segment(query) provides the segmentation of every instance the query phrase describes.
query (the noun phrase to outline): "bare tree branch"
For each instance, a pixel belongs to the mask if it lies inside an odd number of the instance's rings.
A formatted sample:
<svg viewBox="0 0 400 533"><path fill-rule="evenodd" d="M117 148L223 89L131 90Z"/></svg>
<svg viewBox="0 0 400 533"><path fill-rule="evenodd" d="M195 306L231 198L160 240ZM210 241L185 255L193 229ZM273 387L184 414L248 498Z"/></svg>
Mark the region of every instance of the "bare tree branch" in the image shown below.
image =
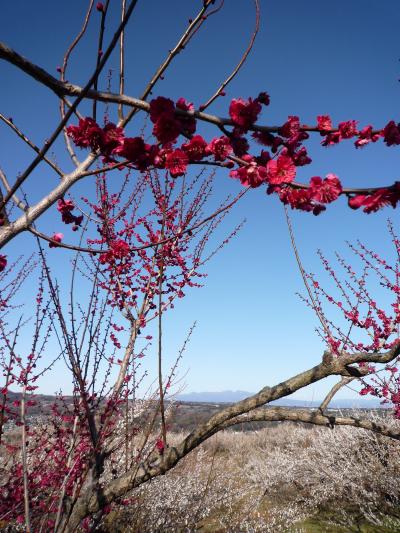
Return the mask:
<svg viewBox="0 0 400 533"><path fill-rule="evenodd" d="M259 0L255 0L255 5L256 15L255 26L248 46L237 65L230 75L224 80L214 94L210 97L206 103L201 106L201 109L204 110L211 105L216 98L221 95L222 92L226 87L234 78L238 73L242 67L246 60L252 49L257 35L259 30L260 17L260 13Z"/></svg>
<svg viewBox="0 0 400 533"><path fill-rule="evenodd" d="M176 55L178 55L184 48L196 27L203 23L205 13L214 0L204 0L202 8L196 17L190 22L188 27L174 48L170 50L167 57L155 73L149 82L141 96L141 100L144 101L151 92L156 83L162 76ZM121 121L119 125L123 127L133 118L139 108L134 107L125 118L125 119Z"/></svg>
<svg viewBox="0 0 400 533"><path fill-rule="evenodd" d="M83 89L50 137L40 150L37 156L22 174L19 175L14 184L10 192L5 198L0 208L0 209L5 205L26 179L42 160L58 136L63 130L69 119L72 115L74 111L85 96L103 68L117 43L121 32L126 25L136 5L137 0L132 0L130 5L127 10L125 18L120 25L113 37L107 49L103 55L96 69ZM2 53L0 50L0 57Z"/></svg>
<svg viewBox="0 0 400 533"><path fill-rule="evenodd" d="M66 52L64 56L63 63L61 70L61 81L65 82L65 77L67 69L69 58L73 51L80 41L86 32L94 4L94 0L90 0L89 3L88 9L85 16L83 25L80 31L70 45ZM76 167L79 166L79 161L73 148L71 141L66 132L65 127L63 133L64 135L64 139L67 150L72 160ZM64 98L60 98L60 110L61 118L63 119L65 115L65 105L72 105Z"/></svg>
<svg viewBox="0 0 400 533"><path fill-rule="evenodd" d="M100 500L98 494L87 492L81 494L76 503L65 531L72 532L83 518L98 511L103 506L114 501L136 487L149 480L165 473L176 465L183 457L225 426L229 425L231 420L237 420L239 416L245 415L252 416L255 409L259 408L272 401L287 396L300 389L332 375L342 375L349 376L365 374L365 371L350 365L365 361L379 363L386 363L396 358L400 353L400 342L387 352L370 354L366 353L346 354L337 358L325 352L323 360L320 364L287 380L272 387L265 387L256 394L222 410L200 425L192 432L177 446L168 448L162 456L155 451L148 459L102 488ZM327 417L318 414L321 418L317 420L326 425ZM350 425L357 425L350 418Z"/></svg>
<svg viewBox="0 0 400 533"><path fill-rule="evenodd" d="M356 378L350 377L342 377L340 381L334 385L327 395L326 396L319 407L319 411L323 414L328 407L330 403L335 395L341 388L349 383L355 379Z"/></svg>
<svg viewBox="0 0 400 533"><path fill-rule="evenodd" d="M322 414L316 411L275 407L273 408L261 408L231 420L224 424L223 429L237 424L249 422L262 422L287 421L310 424L329 427L340 426L350 426L371 431L395 440L400 440L400 432L392 427L383 423L379 423L366 418L348 417L340 417L333 415Z"/></svg>
<svg viewBox="0 0 400 533"><path fill-rule="evenodd" d="M80 101L86 98L92 99L98 101L121 104L150 113L150 104L142 100L125 95L91 90L69 83L63 83L52 76L44 70L21 56L4 44L0 42L0 59L3 59L15 65L40 82L48 87L59 96L67 95L76 96ZM182 116L189 116L213 124L223 130L225 126L235 126L234 122L230 119L213 115L199 111L185 111L177 108L176 113ZM356 188L343 188L342 194L370 194L392 185L376 187ZM280 132L281 126L267 126L258 124L254 124L249 129L253 131L261 131L275 133ZM299 129L303 131L321 133L317 127L303 126ZM297 182L293 182L289 185L294 188L307 189L309 185ZM227 158L241 165L248 165L245 161L235 156L230 156ZM330 133L338 131L337 129L333 129L326 132ZM124 125L128 120L129 114L124 120ZM382 130L377 130L371 133L378 133ZM13 188L20 186L16 183Z"/></svg>
<svg viewBox="0 0 400 533"><path fill-rule="evenodd" d="M76 183L82 178L81 172L89 167L96 159L96 155L90 154L81 164L78 168L71 173L65 176L63 180L46 196L41 199L37 204L27 209L24 214L19 217L16 221L5 227L0 227L0 248L6 244L17 235L22 232L27 230L35 221L39 217L60 198ZM13 188L9 190L7 197L11 198L14 195Z"/></svg>
<svg viewBox="0 0 400 533"><path fill-rule="evenodd" d="M0 119L8 126L29 146L38 154L40 153L40 149L16 126L13 121L6 117L0 113ZM62 178L64 174L61 170L52 160L45 156L43 156L43 160Z"/></svg>

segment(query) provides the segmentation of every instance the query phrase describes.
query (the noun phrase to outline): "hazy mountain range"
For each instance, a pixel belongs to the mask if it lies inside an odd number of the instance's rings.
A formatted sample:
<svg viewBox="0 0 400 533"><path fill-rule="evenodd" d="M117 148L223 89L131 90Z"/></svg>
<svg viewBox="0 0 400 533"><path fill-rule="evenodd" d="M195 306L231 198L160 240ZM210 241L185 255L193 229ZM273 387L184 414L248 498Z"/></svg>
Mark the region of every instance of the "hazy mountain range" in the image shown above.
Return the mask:
<svg viewBox="0 0 400 533"><path fill-rule="evenodd" d="M182 402L215 404L226 403L234 403L250 396L255 393L240 390L236 391L226 390L227 391L205 392L194 392L179 394L172 397L176 400ZM365 399L365 397L341 399L333 399L330 405L333 408L341 408L346 409L357 408L374 409L391 407L391 404L381 405L380 401L376 399ZM270 405L311 408L319 406L322 400L316 400L312 401L290 398L284 398L279 400L273 401ZM35 397L45 412L49 411L51 404L55 401L55 396L49 395L35 394ZM10 404L15 400L21 400L21 393L17 392L9 391L7 400ZM39 405L30 408L30 414L36 414L40 411ZM65 396L64 399L68 405L72 402L72 396Z"/></svg>
<svg viewBox="0 0 400 533"><path fill-rule="evenodd" d="M228 391L210 392L193 392L180 394L175 397L176 400L184 402L224 403L235 403L255 393L240 390L236 391L226 390ZM379 400L371 399L360 398L344 399L333 399L330 406L336 408L362 408L371 409L375 408L386 407L381 405ZM322 400L307 401L307 400L285 398L271 402L271 405L303 407L318 407Z"/></svg>

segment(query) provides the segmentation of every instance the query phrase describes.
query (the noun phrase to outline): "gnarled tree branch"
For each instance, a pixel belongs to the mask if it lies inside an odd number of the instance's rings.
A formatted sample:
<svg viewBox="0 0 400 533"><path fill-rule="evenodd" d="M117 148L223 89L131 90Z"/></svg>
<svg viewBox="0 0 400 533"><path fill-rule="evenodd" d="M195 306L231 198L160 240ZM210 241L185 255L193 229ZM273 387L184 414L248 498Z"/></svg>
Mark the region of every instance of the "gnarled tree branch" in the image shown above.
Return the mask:
<svg viewBox="0 0 400 533"><path fill-rule="evenodd" d="M396 358L400 353L400 342L386 353L365 353L345 354L339 357L324 357L322 362L314 367L288 379L272 387L265 387L256 394L224 409L199 426L184 439L179 445L166 449L163 455L155 452L146 460L117 479L113 480L102 487L101 496L87 491L81 494L74 507L66 531L73 531L83 518L100 510L101 506L111 503L141 484L170 470L190 452L210 437L225 427L244 421L249 420L254 416L266 417L265 411L262 415L255 414L255 410L273 401L289 395L298 390L332 375L348 376L356 371L355 363L364 362L386 363ZM320 425L326 425L329 417L319 414L314 416L314 420ZM377 426L374 430L371 423L369 428L367 422L363 423L365 428L377 431ZM348 418L349 425L357 426L354 419ZM303 415L303 422L308 418Z"/></svg>

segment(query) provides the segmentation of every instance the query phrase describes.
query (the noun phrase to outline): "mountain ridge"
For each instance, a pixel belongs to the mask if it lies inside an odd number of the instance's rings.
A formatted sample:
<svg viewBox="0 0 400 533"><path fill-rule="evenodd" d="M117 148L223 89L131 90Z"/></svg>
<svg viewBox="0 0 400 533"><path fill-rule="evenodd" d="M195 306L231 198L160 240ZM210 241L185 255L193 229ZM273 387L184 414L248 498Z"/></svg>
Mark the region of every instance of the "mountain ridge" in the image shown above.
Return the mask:
<svg viewBox="0 0 400 533"><path fill-rule="evenodd" d="M214 403L235 403L256 393L253 392L238 390L236 391L227 390L223 391L208 391L183 393L173 396L175 400L183 402ZM348 399L333 399L330 404L331 407L338 408L364 408L368 409L381 408L387 408L391 405L382 405L379 400L375 399L355 398ZM282 398L282 399L271 402L270 405L301 407L317 407L321 404L322 400L315 400L311 401L302 399Z"/></svg>

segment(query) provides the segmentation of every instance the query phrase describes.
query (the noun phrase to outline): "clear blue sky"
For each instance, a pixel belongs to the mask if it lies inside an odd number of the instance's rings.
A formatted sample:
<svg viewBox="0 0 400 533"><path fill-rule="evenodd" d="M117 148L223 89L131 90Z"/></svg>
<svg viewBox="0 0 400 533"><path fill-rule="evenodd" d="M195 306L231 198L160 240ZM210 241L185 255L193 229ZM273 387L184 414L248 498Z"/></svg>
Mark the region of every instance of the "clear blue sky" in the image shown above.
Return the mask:
<svg viewBox="0 0 400 533"><path fill-rule="evenodd" d="M180 369L188 391L235 389L255 391L266 385L271 385L318 362L324 348L315 334L316 319L294 293L304 290L291 250L282 205L259 189L250 193L231 213L224 228L226 232L244 217L248 221L239 236L208 265L206 286L189 294L166 319L166 362L173 361L190 325L196 319L198 324ZM271 105L263 116L268 124L284 123L288 115L299 115L303 123L315 123L317 114L330 114L335 122L351 119L381 127L391 119L399 120L400 74L398 31L400 18L398 2L363 0L321 2L316 0L279 2L261 0L261 28L252 54L239 75L229 87L226 97L218 100L209 110L226 116L230 98L255 96L264 89L271 95ZM183 96L198 106L214 91L220 81L231 71L247 44L254 22L254 9L251 0L229 1L219 14L212 18L174 63L154 92L175 98ZM79 30L87 2L76 0L67 2L14 0L3 4L0 25L0 38L20 53L54 74L73 35ZM128 28L126 93L137 96L200 5L200 1L173 0L168 2L140 0ZM397 228L399 212L387 209L370 216L349 210L342 199L319 217L295 212L291 215L306 270L321 271L315 252L319 247L332 256L334 250L344 250L346 240L360 239L384 252L390 246L385 227L387 217L391 216ZM313 164L300 170L300 179L335 172L347 186L390 184L399 179L399 150L378 145L355 151L351 143L328 149L319 148L319 140L309 145ZM10 65L1 62L0 109L40 145L58 122L57 99ZM32 153L1 124L0 164L9 176L14 176L32 160ZM96 45L96 25L92 24L85 40L71 62L69 80L82 85L93 67ZM55 181L44 166L39 168L25 189L33 197ZM50 393L61 387L68 393L69 387L65 372L59 366L53 375L43 378L42 391ZM66 279L70 270L67 252L56 250L53 270L62 279ZM11 257L31 249L31 239L24 236L14 241L5 252ZM218 194L238 191L238 185L220 170L217 181ZM324 383L297 396L308 399L319 398L328 388ZM54 217L47 215L38 226L48 231L68 231L53 222ZM55 148L57 161L66 169L70 164L59 143ZM135 120L128 129L128 135L136 135L141 121ZM146 363L151 370L154 366L155 353L149 353ZM211 127L200 126L205 137L213 134ZM87 192L91 183L85 183L76 193ZM351 391L342 391L342 396L351 397ZM116 24L117 15L109 21Z"/></svg>

